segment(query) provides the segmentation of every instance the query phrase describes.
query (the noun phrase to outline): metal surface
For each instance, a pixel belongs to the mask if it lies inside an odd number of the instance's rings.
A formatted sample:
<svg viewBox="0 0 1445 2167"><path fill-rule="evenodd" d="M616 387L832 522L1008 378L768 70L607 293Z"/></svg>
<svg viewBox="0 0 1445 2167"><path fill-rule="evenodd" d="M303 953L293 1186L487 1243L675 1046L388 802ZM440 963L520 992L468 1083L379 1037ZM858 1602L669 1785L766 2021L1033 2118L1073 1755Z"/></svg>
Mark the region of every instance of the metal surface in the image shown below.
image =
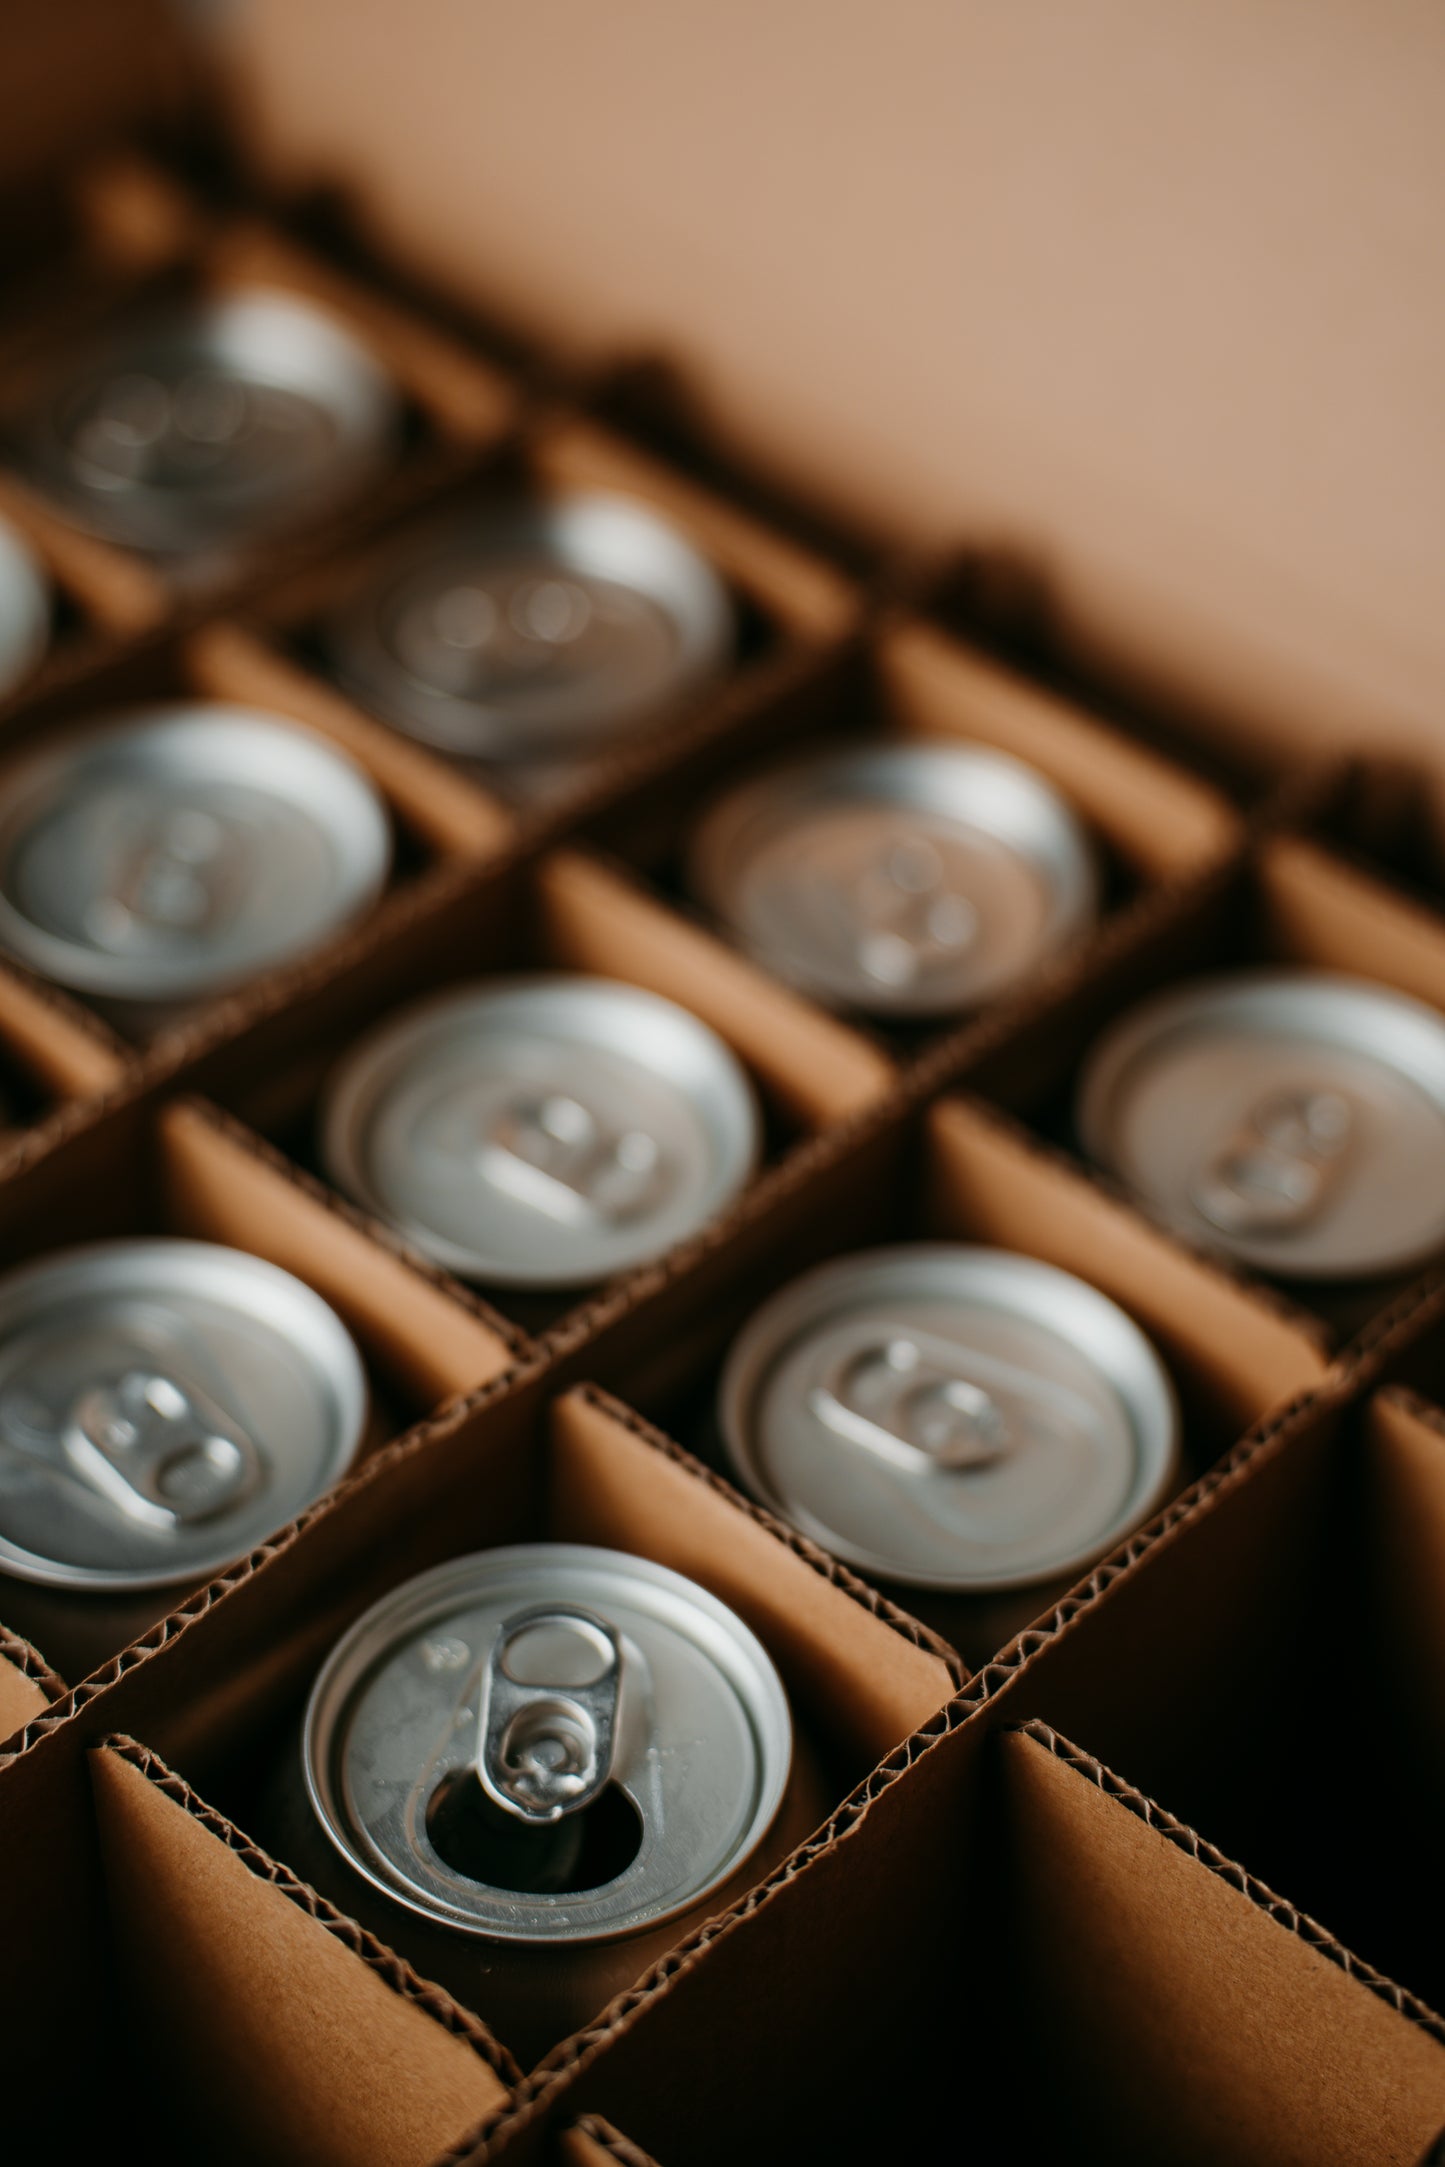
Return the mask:
<svg viewBox="0 0 1445 2167"><path fill-rule="evenodd" d="M330 622L329 643L337 676L354 696L408 734L457 756L507 762L582 753L644 726L722 673L735 642L734 610L723 582L685 538L645 504L608 493L575 493L481 503L465 516L409 537Z"/></svg>
<svg viewBox="0 0 1445 2167"><path fill-rule="evenodd" d="M1363 1277L1420 1264L1445 1245L1445 1016L1378 984L1324 973L1259 970L1196 981L1128 1012L1097 1044L1078 1089L1077 1127L1086 1150L1127 1184L1146 1206L1178 1232L1263 1271L1302 1279Z"/></svg>
<svg viewBox="0 0 1445 2167"><path fill-rule="evenodd" d="M701 901L774 973L831 1005L887 1016L930 1016L965 1010L1012 987L1092 923L1097 912L1097 878L1090 841L1075 815L1042 775L985 747L893 741L820 752L766 772L723 797L702 820L691 847L690 884Z"/></svg>
<svg viewBox="0 0 1445 2167"><path fill-rule="evenodd" d="M49 584L35 555L15 526L0 516L0 698L12 691L33 671L43 657L50 638L51 604Z"/></svg>
<svg viewBox="0 0 1445 2167"><path fill-rule="evenodd" d="M329 742L284 719L214 702L137 710L65 736L0 770L0 945L37 973L80 992L117 1001L181 1004L218 993L264 968L314 947L371 906L385 883L391 849L388 812L365 773Z"/></svg>
<svg viewBox="0 0 1445 2167"><path fill-rule="evenodd" d="M530 1944L580 1944L636 1933L693 1909L742 1865L764 1838L785 1794L791 1758L791 1724L783 1687L765 1650L742 1621L701 1587L650 1561L588 1546L542 1544L496 1550L458 1559L403 1585L366 1614L338 1644L316 1682L307 1713L303 1756L308 1794L326 1835L355 1870L396 1904L469 1935ZM516 1643L519 1611L540 1610L556 1621L529 1645L524 1683L568 1698L595 1690L615 1660L619 1683L608 1789L622 1792L637 1823L635 1853L621 1871L593 1886L499 1886L459 1869L434 1843L439 1805L475 1776L479 1719L500 1636ZM566 1622L579 1608L588 1615L586 1630Z"/></svg>
<svg viewBox="0 0 1445 2167"><path fill-rule="evenodd" d="M522 1286L581 1286L657 1256L715 1215L746 1184L758 1157L761 1124L749 1079L724 1042L695 1016L668 1000L615 980L558 975L491 980L457 989L403 1011L354 1048L331 1081L322 1117L322 1155L337 1185L396 1226L437 1261L471 1280Z"/></svg>
<svg viewBox="0 0 1445 2167"><path fill-rule="evenodd" d="M286 1523L343 1475L358 1448L366 1419L367 1385L360 1355L337 1315L304 1282L248 1253L190 1240L109 1241L53 1254L0 1279L0 1572L86 1594L146 1589L205 1579Z"/></svg>
<svg viewBox="0 0 1445 2167"><path fill-rule="evenodd" d="M719 1419L734 1473L768 1507L841 1558L890 1581L964 1594L1024 1587L1085 1569L1161 1503L1177 1480L1179 1422L1171 1383L1151 1344L1115 1303L1073 1276L1011 1252L955 1244L875 1248L822 1265L778 1292L747 1324L729 1354L720 1386Z"/></svg>
<svg viewBox="0 0 1445 2167"><path fill-rule="evenodd" d="M363 488L390 455L401 417L396 389L378 363L330 314L289 293L260 288L195 300L128 325L59 381L21 422L17 453L33 478L78 522L115 541L158 554L242 543L308 519Z"/></svg>

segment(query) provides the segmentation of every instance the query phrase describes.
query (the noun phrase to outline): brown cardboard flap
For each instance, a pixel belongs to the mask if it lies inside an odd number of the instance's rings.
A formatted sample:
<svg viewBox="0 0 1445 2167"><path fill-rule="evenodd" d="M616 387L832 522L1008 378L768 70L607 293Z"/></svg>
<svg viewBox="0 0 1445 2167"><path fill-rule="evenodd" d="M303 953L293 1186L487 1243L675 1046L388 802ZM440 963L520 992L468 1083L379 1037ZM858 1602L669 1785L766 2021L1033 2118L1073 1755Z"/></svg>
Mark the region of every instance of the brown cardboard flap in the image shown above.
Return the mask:
<svg viewBox="0 0 1445 2167"><path fill-rule="evenodd" d="M636 1551L706 1585L747 1621L769 1647L791 1687L820 1722L837 1731L865 1766L877 1761L951 1698L958 1681L942 1655L917 1644L867 1605L878 1600L849 1575L844 1586L829 1577L824 1553L798 1554L783 1531L665 1449L665 1442L620 1406L583 1387L569 1392L552 1407L550 1491L553 1537Z"/></svg>
<svg viewBox="0 0 1445 2167"><path fill-rule="evenodd" d="M726 947L703 928L663 908L613 868L579 852L568 850L550 854L538 868L537 883L547 950L559 966L626 978L690 1009L720 1033L792 1116L815 1128L839 1120L883 1096L895 1079L894 1067L882 1051Z"/></svg>
<svg viewBox="0 0 1445 2167"><path fill-rule="evenodd" d="M857 606L855 594L841 573L724 499L714 495L594 423L565 416L538 429L533 446L538 472L557 485L615 490L644 498L683 529L716 567L794 635L815 639L831 637L847 627Z"/></svg>
<svg viewBox="0 0 1445 2167"><path fill-rule="evenodd" d="M121 265L134 276L143 276L197 253L213 227L213 216L173 173L137 151L129 148L101 154L91 160L71 183L70 196L88 241L107 264Z"/></svg>
<svg viewBox="0 0 1445 2167"><path fill-rule="evenodd" d="M0 1033L16 1050L29 1070L60 1095L81 1096L108 1090L121 1080L127 1066L127 1053L99 1021L47 986L28 980L0 963Z"/></svg>
<svg viewBox="0 0 1445 2167"><path fill-rule="evenodd" d="M1372 1399L1364 1417L1365 1450L1368 1458L1370 1575L1387 1692L1406 1728L1413 1753L1445 1802L1445 1413L1400 1388L1387 1388Z"/></svg>
<svg viewBox="0 0 1445 2167"><path fill-rule="evenodd" d="M1305 838L1287 836L1274 838L1261 853L1259 872L1261 900L1272 943L1294 963L1377 979L1439 1009L1445 1009L1445 924L1435 913Z"/></svg>
<svg viewBox="0 0 1445 2167"><path fill-rule="evenodd" d="M129 554L73 526L13 472L0 468L0 513L19 526L55 580L73 592L99 624L118 634L138 635L157 625L168 613L171 601L163 579L144 559Z"/></svg>
<svg viewBox="0 0 1445 2167"><path fill-rule="evenodd" d="M169 1216L178 1231L250 1250L300 1277L321 1294L380 1356L389 1371L405 1380L425 1406L473 1389L500 1374L515 1360L512 1348L476 1311L460 1287L452 1295L435 1279L369 1237L352 1217L254 1142L249 1148L243 1129L195 1101L167 1105L159 1115L164 1186Z"/></svg>
<svg viewBox="0 0 1445 2167"><path fill-rule="evenodd" d="M184 2103L181 2114L205 2134L208 2157L305 2163L305 2167L422 2167L506 2097L507 2086L470 2037L430 2014L415 1985L403 1993L263 1873L263 1861L249 1862L121 1751L99 1747L90 1758L120 1980L141 2050L154 2056L157 2088Z"/></svg>
<svg viewBox="0 0 1445 2167"><path fill-rule="evenodd" d="M587 2116L560 2133L556 2141L556 2157L559 2167L657 2167L651 2155L644 2152L599 2116Z"/></svg>
<svg viewBox="0 0 1445 2167"><path fill-rule="evenodd" d="M211 625L188 644L189 672L199 693L208 697L245 703L293 717L331 738L363 766L418 833L439 850L481 856L506 846L515 830L512 817L481 785L458 768L434 758L406 738L363 715L345 696L236 624Z"/></svg>
<svg viewBox="0 0 1445 2167"><path fill-rule="evenodd" d="M10 1635L0 1628L0 1745L50 1707L57 1696L24 1660Z"/></svg>
<svg viewBox="0 0 1445 2167"><path fill-rule="evenodd" d="M1021 1248L1083 1278L1114 1298L1202 1387L1226 1428L1245 1429L1268 1408L1322 1379L1327 1366L1317 1331L1262 1290L1256 1293L1178 1245L1061 1158L1032 1144L1026 1135L976 1102L945 1098L930 1109L927 1121L929 1209L936 1225L957 1237Z"/></svg>
<svg viewBox="0 0 1445 2167"><path fill-rule="evenodd" d="M1048 776L1124 857L1157 878L1171 877L1223 856L1238 841L1239 823L1223 799L1203 783L1057 696L1007 670L979 652L925 625L908 623L886 634L878 644L880 676L892 709L910 735L977 739L1026 761Z"/></svg>
<svg viewBox="0 0 1445 2167"><path fill-rule="evenodd" d="M1150 1804L1104 1771L1047 1733L1003 1736L1012 1872L1018 1882L1011 1923L1027 2021L1045 2031L1049 2080L1074 2092L1078 2116L1111 2159L1198 2167L1411 2167L1445 2119L1445 2028L1364 1972L1323 1934Z"/></svg>

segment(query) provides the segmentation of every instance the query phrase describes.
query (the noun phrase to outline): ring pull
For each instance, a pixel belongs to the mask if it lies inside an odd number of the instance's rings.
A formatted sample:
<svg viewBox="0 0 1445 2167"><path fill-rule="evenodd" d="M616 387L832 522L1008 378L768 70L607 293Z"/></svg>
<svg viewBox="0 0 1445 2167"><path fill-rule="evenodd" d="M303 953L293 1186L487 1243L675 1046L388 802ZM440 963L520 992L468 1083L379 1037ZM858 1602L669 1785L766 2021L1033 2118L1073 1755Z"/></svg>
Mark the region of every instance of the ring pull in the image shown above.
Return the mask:
<svg viewBox="0 0 1445 2167"><path fill-rule="evenodd" d="M835 1364L826 1380L809 1391L809 1406L830 1431L893 1465L914 1473L937 1469L971 1473L995 1466L1015 1443L1015 1427L1001 1398L950 1364L947 1343L902 1333L866 1341Z"/></svg>
<svg viewBox="0 0 1445 2167"><path fill-rule="evenodd" d="M592 1804L610 1781L616 1747L623 1666L621 1641L613 1627L596 1614L575 1605L531 1607L504 1620L489 1658L482 1694L477 1774L487 1796L508 1814L533 1825L551 1824Z"/></svg>
<svg viewBox="0 0 1445 2167"><path fill-rule="evenodd" d="M263 1459L252 1437L196 1387L160 1370L137 1367L87 1387L66 1410L60 1425L61 1448L72 1472L133 1521L174 1532L232 1510L261 1485Z"/></svg>
<svg viewBox="0 0 1445 2167"><path fill-rule="evenodd" d="M100 947L119 952L147 933L199 936L213 933L235 891L239 848L235 835L213 814L195 806L176 806L154 819L133 846L115 864L107 888L87 907L87 932Z"/></svg>
<svg viewBox="0 0 1445 2167"><path fill-rule="evenodd" d="M924 835L900 835L866 865L842 898L859 967L873 980L889 986L910 985L945 964L952 964L978 942L981 916L971 898L949 883L943 852Z"/></svg>
<svg viewBox="0 0 1445 2167"><path fill-rule="evenodd" d="M1356 1117L1347 1096L1337 1090L1281 1092L1258 1101L1194 1180L1191 1201L1211 1225L1229 1236L1294 1232L1315 1217L1337 1185L1356 1129Z"/></svg>
<svg viewBox="0 0 1445 2167"><path fill-rule="evenodd" d="M601 1122L578 1098L561 1092L515 1100L501 1112L485 1136L479 1154L480 1169L488 1180L530 1207L568 1225L622 1224L647 1212L654 1205L663 1168L662 1152L653 1137L641 1129L612 1129Z"/></svg>

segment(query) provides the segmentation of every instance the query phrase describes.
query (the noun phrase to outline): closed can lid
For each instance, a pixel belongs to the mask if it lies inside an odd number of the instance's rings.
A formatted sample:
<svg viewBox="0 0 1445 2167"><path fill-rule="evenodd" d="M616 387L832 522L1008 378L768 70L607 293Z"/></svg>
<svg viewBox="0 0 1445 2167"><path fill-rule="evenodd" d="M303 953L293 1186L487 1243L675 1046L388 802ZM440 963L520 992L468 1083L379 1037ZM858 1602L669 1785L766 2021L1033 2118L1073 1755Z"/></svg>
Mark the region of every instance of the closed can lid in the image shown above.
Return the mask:
<svg viewBox="0 0 1445 2167"><path fill-rule="evenodd" d="M50 588L36 556L17 529L8 521L0 517L0 698L18 686L41 661L49 641L51 614Z"/></svg>
<svg viewBox="0 0 1445 2167"><path fill-rule="evenodd" d="M1130 1010L1095 1046L1080 1081L1076 1121L1084 1148L1179 1233L1266 1272L1305 1279L1347 1279L1409 1268L1445 1246L1445 1016L1378 983L1320 972L1261 970L1197 980Z"/></svg>
<svg viewBox="0 0 1445 2167"><path fill-rule="evenodd" d="M395 387L378 363L329 313L284 291L256 288L194 301L135 322L81 362L22 423L21 454L34 478L80 523L122 544L160 553L237 543L316 514L361 489L389 455L401 415Z"/></svg>
<svg viewBox="0 0 1445 2167"><path fill-rule="evenodd" d="M768 1654L743 1621L704 1589L659 1564L602 1548L538 1543L458 1558L403 1585L362 1617L333 1651L310 1696L304 1744L306 1787L323 1828L350 1864L398 1904L464 1932L510 1942L573 1944L623 1937L692 1909L743 1864L769 1830L787 1787L793 1742L786 1695Z"/></svg>
<svg viewBox="0 0 1445 2167"><path fill-rule="evenodd" d="M726 1044L698 1018L666 999L619 981L559 974L494 980L460 988L405 1010L362 1041L332 1079L322 1119L322 1149L332 1179L448 1268L476 1281L538 1287L584 1285L657 1256L704 1224L744 1186L758 1158L760 1121L750 1081Z"/></svg>
<svg viewBox="0 0 1445 2167"><path fill-rule="evenodd" d="M691 886L701 901L774 973L829 1004L883 1016L921 1017L965 1010L1002 993L1094 922L1098 885L1090 840L1070 808L1046 780L1024 764L982 746L880 742L821 752L771 770L722 797L700 824L691 849Z"/></svg>
<svg viewBox="0 0 1445 2167"><path fill-rule="evenodd" d="M742 1483L781 1517L844 1560L885 1580L960 1593L984 1593L1051 1580L1093 1564L1166 1499L1178 1477L1179 1423L1172 1383L1148 1339L1112 1300L1067 1273L1012 1252L947 1244L877 1248L829 1262L786 1286L750 1320L728 1355L720 1387L720 1421L732 1466Z"/></svg>
<svg viewBox="0 0 1445 2167"><path fill-rule="evenodd" d="M338 677L364 703L410 735L458 756L508 762L583 751L640 727L720 674L736 640L729 592L711 566L679 532L643 503L606 493L566 493L480 503L464 516L409 538L332 618L328 637Z"/></svg>
<svg viewBox="0 0 1445 2167"><path fill-rule="evenodd" d="M363 770L326 740L282 718L214 702L136 710L66 736L0 770L0 945L37 973L86 994L120 1000L177 1003L212 995L265 968L317 945L371 905L383 887L391 858L387 809Z"/></svg>
<svg viewBox="0 0 1445 2167"><path fill-rule="evenodd" d="M315 1500L343 1474L358 1449L366 1418L367 1386L360 1355L340 1319L314 1291L288 1273L245 1252L186 1240L115 1240L56 1253L0 1279L0 1571L79 1592L138 1590L203 1579L251 1549Z"/></svg>

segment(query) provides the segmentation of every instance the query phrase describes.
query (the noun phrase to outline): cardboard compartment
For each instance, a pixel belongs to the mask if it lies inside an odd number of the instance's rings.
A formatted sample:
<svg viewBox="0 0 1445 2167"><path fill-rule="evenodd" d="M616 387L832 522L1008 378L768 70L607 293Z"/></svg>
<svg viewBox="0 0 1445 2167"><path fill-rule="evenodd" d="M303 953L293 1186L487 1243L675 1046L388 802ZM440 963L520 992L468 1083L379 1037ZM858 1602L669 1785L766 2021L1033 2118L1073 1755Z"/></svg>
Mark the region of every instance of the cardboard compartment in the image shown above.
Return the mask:
<svg viewBox="0 0 1445 2167"><path fill-rule="evenodd" d="M556 405L540 411L495 449L358 543L346 543L328 562L269 591L257 614L258 628L297 664L330 681L347 677L333 634L333 619L414 546L419 564L452 523L525 495L614 494L656 514L707 559L729 591L736 619L736 642L728 667L629 735L623 733L596 750L521 760L458 759L450 763L533 819L555 824L658 769L665 774L695 738L706 740L768 687L787 658L831 642L849 630L861 604L849 582L824 559L577 412ZM365 708L366 687L349 683L350 697Z"/></svg>
<svg viewBox="0 0 1445 2167"><path fill-rule="evenodd" d="M58 1673L52 1669L38 1650L27 1640L0 1624L0 1748L44 1713L64 1700L68 1689Z"/></svg>
<svg viewBox="0 0 1445 2167"><path fill-rule="evenodd" d="M977 1721L940 1736L924 1735L867 1783L795 1870L690 1947L682 1963L609 2027L567 2043L467 2155L467 2167L538 2160L545 2132L581 2110L608 2115L653 2151L710 2165L737 2157L903 2159L970 2155L1222 2167L1411 2167L1445 2120L1445 2024L1165 1809L1041 1722L989 1734Z"/></svg>
<svg viewBox="0 0 1445 2167"><path fill-rule="evenodd" d="M952 1060L968 1071L969 1087L1025 1119L1040 1137L1077 1154L1075 1107L1080 1073L1095 1042L1135 1004L1204 976L1256 968L1329 972L1369 980L1445 1011L1445 919L1376 876L1305 836L1276 832L1257 841L1244 859L1163 896L1097 964L1008 1024L986 1048L967 1033L929 1056L929 1074L941 1080ZM1408 1272L1353 1283L1276 1279L1277 1289L1328 1326L1337 1344L1358 1331L1403 1291L1414 1275Z"/></svg>
<svg viewBox="0 0 1445 2167"><path fill-rule="evenodd" d="M1320 1325L1268 1292L1248 1286L1176 1244L1080 1172L980 1103L947 1097L912 1117L894 1114L795 1155L733 1220L725 1243L700 1256L666 1285L639 1284L633 1301L585 1318L585 1333L563 1322L549 1342L566 1362L584 1364L719 1466L725 1458L715 1412L720 1368L737 1330L772 1293L810 1265L893 1242L956 1241L1016 1251L1075 1274L1116 1301L1152 1340L1172 1376L1182 1407L1184 1460L1179 1487L1213 1462L1263 1414L1324 1378L1328 1359ZM909 1590L899 1597L978 1664L1060 1601L1066 1582L987 1601Z"/></svg>
<svg viewBox="0 0 1445 2167"><path fill-rule="evenodd" d="M31 1154L65 1133L70 1124L85 1117L89 1103L122 1086L138 1073L135 1058L97 1017L52 987L0 962L0 1164L19 1153Z"/></svg>
<svg viewBox="0 0 1445 2167"><path fill-rule="evenodd" d="M152 1110L125 1105L35 1166L28 1181L0 1184L0 1262L6 1269L77 1244L115 1238L170 1236L216 1243L258 1255L307 1283L337 1312L362 1351L373 1399L363 1450L377 1446L432 1411L501 1375L526 1353L526 1342L467 1291L371 1237L356 1215L324 1195L231 1118L198 1101L185 1099ZM173 1587L124 1596L77 1596L6 1576L0 1614L38 1641L71 1676L79 1679L165 1616L185 1595Z"/></svg>
<svg viewBox="0 0 1445 2167"><path fill-rule="evenodd" d="M206 1070L212 1089L307 1168L325 1176L319 1124L329 1080L356 1040L406 1003L466 985L482 986L517 973L600 976L640 987L690 1010L722 1038L742 1063L761 1097L764 1160L780 1160L795 1143L880 1102L897 1079L883 1051L724 948L706 930L676 915L624 872L589 853L567 849L519 863L478 884L468 910L455 915L456 939L444 933L420 946L401 984L368 1001L359 985L343 1023L322 1004L299 1006L259 1042L220 1048ZM534 1330L573 1316L588 1299L587 1289L528 1290L498 1286L494 1296L503 1310Z"/></svg>
<svg viewBox="0 0 1445 2167"><path fill-rule="evenodd" d="M61 733L121 720L133 709L215 701L297 725L328 742L363 770L385 801L392 832L392 861L386 890L370 914L339 929L319 948L252 979L238 992L242 1000L298 966L305 970L382 919L394 905L405 911L439 868L478 861L506 846L512 822L495 802L416 748L403 744L261 648L238 626L217 622L191 634L133 646L86 674L25 704L10 716L0 760L18 760L53 743ZM218 1009L239 996L230 992L189 1008L110 1002L97 998L87 1003L131 1040L207 1033Z"/></svg>
<svg viewBox="0 0 1445 2167"><path fill-rule="evenodd" d="M593 1389L579 1389L548 1405L535 1388L502 1387L373 1461L290 1539L217 1585L205 1606L191 1605L88 1697L77 1718L11 1766L20 1790L62 1779L44 1773L120 1720L150 1729L160 1748L240 1824L266 1837L273 1827L301 1840L315 1881L434 1976L436 1947L423 1924L373 1896L333 1858L300 1794L297 1724L314 1671L340 1631L362 1608L416 1572L451 1556L516 1541L559 1540L633 1551L697 1579L745 1618L776 1660L791 1699L798 1740L793 1788L768 1842L767 1867L816 1826L861 1777L952 1695L959 1666L928 1633L827 1558L740 1500L622 1406ZM528 2061L554 2042L529 2020L526 1982L510 1974L495 1984L495 2024ZM618 1986L627 1983L683 1930L614 1945ZM485 2008L493 2001L484 1962L447 1934L451 1967ZM730 1901L765 1870L752 1862L706 1910Z"/></svg>
<svg viewBox="0 0 1445 2167"><path fill-rule="evenodd" d="M638 791L590 822L590 832L649 873L672 894L688 895L690 838L712 799L779 764L860 744L977 744L1028 764L1060 794L1084 823L1098 856L1101 916L1106 926L1141 897L1202 873L1238 849L1243 830L1231 807L1210 786L1069 703L1015 676L980 652L919 621L891 617L830 664L822 662L810 678L780 687L768 707L707 750L669 790ZM905 1050L957 1032L959 1020L874 1021L873 1027ZM1043 965L1003 1000L1026 999L1066 977L1091 944L1087 936Z"/></svg>

